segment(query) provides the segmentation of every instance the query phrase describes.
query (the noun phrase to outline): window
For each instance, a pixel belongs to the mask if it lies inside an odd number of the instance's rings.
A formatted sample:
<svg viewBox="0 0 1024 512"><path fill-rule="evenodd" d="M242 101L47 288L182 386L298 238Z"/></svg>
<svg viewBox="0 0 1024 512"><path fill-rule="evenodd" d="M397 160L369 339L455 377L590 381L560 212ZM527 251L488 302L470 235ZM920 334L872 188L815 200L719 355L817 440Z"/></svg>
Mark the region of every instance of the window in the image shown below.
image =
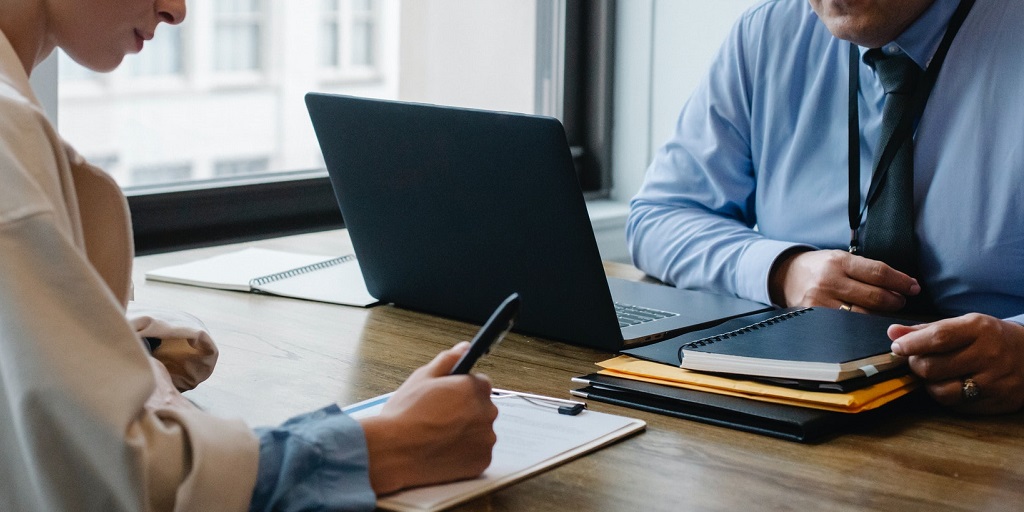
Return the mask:
<svg viewBox="0 0 1024 512"><path fill-rule="evenodd" d="M374 56L374 6L371 0L352 0L351 50L349 53L354 66L369 66L373 64Z"/></svg>
<svg viewBox="0 0 1024 512"><path fill-rule="evenodd" d="M109 173L112 170L117 169L120 164L120 157L116 154L99 154L97 155L83 155L91 164L101 169L107 170Z"/></svg>
<svg viewBox="0 0 1024 512"><path fill-rule="evenodd" d="M340 12L340 0L323 0L323 21L321 27L320 35L321 43L320 47L321 57L321 63L324 67L331 68L335 68L340 67L341 59L341 46L340 41L343 23Z"/></svg>
<svg viewBox="0 0 1024 512"><path fill-rule="evenodd" d="M245 158L219 161L214 164L213 176L218 178L244 176L258 174L268 172L270 168L270 159L266 157L259 157L255 158Z"/></svg>
<svg viewBox="0 0 1024 512"><path fill-rule="evenodd" d="M264 29L263 2L259 0L213 0L213 23L214 35L213 39L214 69L221 72L258 71L263 68L263 37Z"/></svg>
<svg viewBox="0 0 1024 512"><path fill-rule="evenodd" d="M376 53L378 45L376 41L378 18L376 1L368 0L322 0L322 15L320 52L321 66L329 72L345 75L356 76L360 73L373 73L378 59Z"/></svg>
<svg viewBox="0 0 1024 512"><path fill-rule="evenodd" d="M146 185L160 183L168 183L188 181L192 176L192 165L188 163L180 163L178 164L158 164L146 166L139 166L132 169L130 174L134 183L141 185Z"/></svg>
<svg viewBox="0 0 1024 512"><path fill-rule="evenodd" d="M159 38L155 38L149 42L146 49L147 58L130 58L125 64L130 71L131 75L140 77L146 76L162 77L184 75L184 52L181 26L169 26L162 30Z"/></svg>
<svg viewBox="0 0 1024 512"><path fill-rule="evenodd" d="M139 253L218 241L226 232L237 238L270 235L258 226L274 226L275 233L338 225L341 221L303 101L305 92L316 91L562 116L561 87L586 90L591 78L563 82L561 73L575 74L583 61L591 65L592 58L568 60L566 45L589 44L579 35L598 27L570 22L598 5L606 10L612 3L580 0L432 0L428 2L404 0L214 0L190 3L186 21L178 27L162 26L140 55L132 56L113 74L87 72L63 56L59 61L59 130L87 159L116 155L113 165L105 166L130 196ZM271 208L240 214L239 226L211 225L217 217L200 212L204 200L220 211L232 205L253 202L254 193L264 205L279 199L260 194L282 194L291 197ZM563 116L573 144L584 139L573 136L590 116L571 111L581 102L573 101ZM172 205L198 195L204 198L185 210ZM608 186L599 179L584 181L593 191ZM578 27L571 41L564 32L569 25ZM583 163L591 153L576 151Z"/></svg>

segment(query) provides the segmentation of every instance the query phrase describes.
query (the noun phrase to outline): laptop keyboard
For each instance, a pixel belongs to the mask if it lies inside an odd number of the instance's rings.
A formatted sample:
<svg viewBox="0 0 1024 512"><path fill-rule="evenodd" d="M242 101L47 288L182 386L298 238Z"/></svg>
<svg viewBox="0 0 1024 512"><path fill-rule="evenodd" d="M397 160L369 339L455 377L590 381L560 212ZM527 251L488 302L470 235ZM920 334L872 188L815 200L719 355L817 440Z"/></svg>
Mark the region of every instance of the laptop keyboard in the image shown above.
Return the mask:
<svg viewBox="0 0 1024 512"><path fill-rule="evenodd" d="M664 311L632 305L619 303L614 304L620 327L627 327L669 317L678 316L678 313Z"/></svg>

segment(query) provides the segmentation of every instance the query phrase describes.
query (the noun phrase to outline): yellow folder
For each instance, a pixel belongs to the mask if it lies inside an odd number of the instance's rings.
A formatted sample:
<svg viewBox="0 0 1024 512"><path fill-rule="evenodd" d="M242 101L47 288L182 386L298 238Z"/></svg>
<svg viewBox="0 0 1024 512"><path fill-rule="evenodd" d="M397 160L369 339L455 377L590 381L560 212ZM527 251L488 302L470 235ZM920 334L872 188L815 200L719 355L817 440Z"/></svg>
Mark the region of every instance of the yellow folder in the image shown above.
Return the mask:
<svg viewBox="0 0 1024 512"><path fill-rule="evenodd" d="M856 413L876 408L909 393L919 385L918 379L912 375L898 377L847 393L834 393L803 390L702 373L622 355L596 364L604 368L599 373L612 376L701 391L721 394L769 402L848 413Z"/></svg>

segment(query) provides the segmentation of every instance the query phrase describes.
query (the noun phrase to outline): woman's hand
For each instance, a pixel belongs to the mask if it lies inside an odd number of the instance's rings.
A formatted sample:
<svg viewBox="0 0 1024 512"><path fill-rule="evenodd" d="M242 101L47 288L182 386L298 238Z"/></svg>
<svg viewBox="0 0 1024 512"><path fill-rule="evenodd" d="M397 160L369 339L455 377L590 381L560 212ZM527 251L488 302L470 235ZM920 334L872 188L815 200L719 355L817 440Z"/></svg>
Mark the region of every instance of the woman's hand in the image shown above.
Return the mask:
<svg viewBox="0 0 1024 512"><path fill-rule="evenodd" d="M496 441L493 424L498 412L491 400L491 385L488 378L479 374L449 375L453 366L470 345L464 342L435 356L433 361L415 371L389 399L380 415L360 420L366 436L369 453L371 486L379 496L404 488L476 477L490 465L492 447Z"/></svg>

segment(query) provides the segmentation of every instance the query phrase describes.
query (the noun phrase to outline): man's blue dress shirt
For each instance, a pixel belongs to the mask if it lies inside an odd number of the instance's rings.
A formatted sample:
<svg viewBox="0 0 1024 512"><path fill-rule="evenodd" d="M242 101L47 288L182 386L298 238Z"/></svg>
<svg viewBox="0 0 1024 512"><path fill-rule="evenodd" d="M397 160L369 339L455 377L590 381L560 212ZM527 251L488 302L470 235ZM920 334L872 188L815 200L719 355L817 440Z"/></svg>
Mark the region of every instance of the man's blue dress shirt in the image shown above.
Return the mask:
<svg viewBox="0 0 1024 512"><path fill-rule="evenodd" d="M849 243L847 130L848 118L849 43L833 37L805 0L767 0L750 9L739 19L703 81L683 109L672 137L654 158L641 189L632 201L627 236L635 264L651 275L678 286L711 290L769 303L768 274L776 258L788 248L803 245L825 249L846 249ZM915 228L920 240L920 282L945 314L981 312L1005 318L1024 314L1024 154L1024 60L1018 53L1024 46L1024 1L977 0L952 46L915 135ZM904 52L924 68L930 62L958 0L938 0L894 41L882 48L888 52ZM866 196L879 135L884 95L874 71L860 59L861 202Z"/></svg>

